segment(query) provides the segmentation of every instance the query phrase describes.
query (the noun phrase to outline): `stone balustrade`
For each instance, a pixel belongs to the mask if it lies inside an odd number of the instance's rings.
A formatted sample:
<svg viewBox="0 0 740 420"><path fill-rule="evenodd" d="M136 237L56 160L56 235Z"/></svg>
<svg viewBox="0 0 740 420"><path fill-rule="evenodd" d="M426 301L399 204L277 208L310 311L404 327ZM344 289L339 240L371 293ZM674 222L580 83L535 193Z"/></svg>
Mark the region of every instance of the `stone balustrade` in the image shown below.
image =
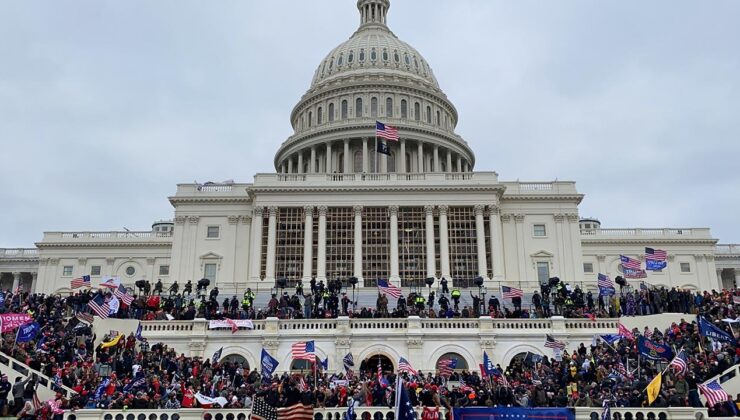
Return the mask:
<svg viewBox="0 0 740 420"><path fill-rule="evenodd" d="M688 237L692 239L711 239L710 229L706 228L593 228L595 229L581 228L581 235L584 237L666 237L668 238L673 237L679 238Z"/></svg>
<svg viewBox="0 0 740 420"><path fill-rule="evenodd" d="M38 248L0 248L0 259L38 258Z"/></svg>
<svg viewBox="0 0 740 420"><path fill-rule="evenodd" d="M16 378L20 377L22 379L32 375L36 375L38 382L37 392L40 398L52 398L58 392L68 398L73 395L75 391L63 385L58 385L54 384L53 380L39 371L35 370L18 360L3 352L0 352L0 372L8 377L9 383L14 383Z"/></svg>
<svg viewBox="0 0 740 420"><path fill-rule="evenodd" d="M716 254L729 255L740 255L740 244L717 244L715 250Z"/></svg>
<svg viewBox="0 0 740 420"><path fill-rule="evenodd" d="M161 410L105 410L92 409L88 410L65 411L63 420L246 420L250 418L251 410L247 409L197 409ZM612 420L693 420L709 418L706 408L677 408L611 408ZM391 420L395 418L393 408L383 407L357 407L355 411L358 420ZM314 410L314 420L342 420L347 408L325 408ZM602 411L600 407L579 407L574 409L576 420L587 420L600 419ZM416 408L417 418L421 418L421 409Z"/></svg>
<svg viewBox="0 0 740 420"><path fill-rule="evenodd" d="M392 182L396 185L414 185L427 184L436 182L453 185L457 184L470 185L471 181L476 182L497 183L498 175L494 172L475 172L457 173L430 172L426 173L321 173L277 174L268 173L255 175L255 187L281 186L286 184L301 183L308 185L330 184L334 185L338 183L350 185L371 185L375 183L382 185ZM548 184L552 188L552 184Z"/></svg>
<svg viewBox="0 0 740 420"><path fill-rule="evenodd" d="M45 232L42 242L46 243L65 242L73 241L74 242L104 242L113 240L118 241L171 241L172 236L172 232L146 231L80 231L76 232Z"/></svg>

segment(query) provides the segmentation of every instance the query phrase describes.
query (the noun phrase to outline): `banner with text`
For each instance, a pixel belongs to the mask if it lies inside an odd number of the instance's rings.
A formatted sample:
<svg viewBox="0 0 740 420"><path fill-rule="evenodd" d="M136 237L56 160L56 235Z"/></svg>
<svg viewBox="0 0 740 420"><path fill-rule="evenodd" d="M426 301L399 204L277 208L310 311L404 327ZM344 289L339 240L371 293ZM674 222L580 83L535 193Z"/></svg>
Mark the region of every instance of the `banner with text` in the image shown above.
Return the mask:
<svg viewBox="0 0 740 420"><path fill-rule="evenodd" d="M232 329L232 322L235 323L238 328L242 328L253 329L253 324L252 320L247 320L236 319L232 320L209 320L209 329L215 329L219 328Z"/></svg>

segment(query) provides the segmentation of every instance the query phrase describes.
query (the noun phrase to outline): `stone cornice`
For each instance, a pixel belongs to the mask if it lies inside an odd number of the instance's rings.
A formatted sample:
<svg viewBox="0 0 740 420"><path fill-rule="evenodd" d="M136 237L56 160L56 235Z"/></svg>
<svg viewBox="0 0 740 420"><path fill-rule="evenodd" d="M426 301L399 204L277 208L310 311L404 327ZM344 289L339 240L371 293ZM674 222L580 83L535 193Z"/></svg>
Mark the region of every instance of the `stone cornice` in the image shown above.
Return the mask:
<svg viewBox="0 0 740 420"><path fill-rule="evenodd" d="M508 195L504 194L501 198L501 202L504 203L510 201L569 201L578 204L580 204L584 197L583 194L568 195L548 194L515 195Z"/></svg>
<svg viewBox="0 0 740 420"><path fill-rule="evenodd" d="M166 242L54 242L44 243L38 242L34 244L40 249L61 248L102 248L106 247L115 248L159 248L164 247L171 248L173 242L170 241Z"/></svg>
<svg viewBox="0 0 740 420"><path fill-rule="evenodd" d="M174 196L168 197L169 202L175 207L179 204L202 203L220 203L241 204L250 203L251 199L246 195L242 197L207 196L199 197L178 197Z"/></svg>
<svg viewBox="0 0 740 420"><path fill-rule="evenodd" d="M653 244L685 244L708 245L716 245L717 239L700 238L694 239L688 238L662 238L638 237L610 238L581 237L582 244L642 244L646 245Z"/></svg>
<svg viewBox="0 0 740 420"><path fill-rule="evenodd" d="M295 184L291 186L269 187L253 187L254 193L281 193L292 192L296 193L313 192L349 193L356 192L360 193L371 192L397 192L418 191L441 192L457 192L461 191L472 192L478 191L483 192L492 192L503 191L505 187L498 185L436 185L432 186L416 185L398 185L400 186L387 185L363 186L359 185L345 186L337 185L315 186L303 186Z"/></svg>

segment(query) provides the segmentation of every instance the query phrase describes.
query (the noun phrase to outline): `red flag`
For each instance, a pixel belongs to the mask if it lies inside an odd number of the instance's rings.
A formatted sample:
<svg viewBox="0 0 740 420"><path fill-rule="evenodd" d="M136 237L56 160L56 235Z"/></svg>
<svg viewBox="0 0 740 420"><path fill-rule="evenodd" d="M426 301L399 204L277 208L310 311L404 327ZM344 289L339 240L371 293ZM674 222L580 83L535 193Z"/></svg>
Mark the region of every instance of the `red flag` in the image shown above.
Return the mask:
<svg viewBox="0 0 740 420"><path fill-rule="evenodd" d="M238 327L236 323L233 319L227 318L225 318L226 322L228 323L231 328L232 334L238 331Z"/></svg>

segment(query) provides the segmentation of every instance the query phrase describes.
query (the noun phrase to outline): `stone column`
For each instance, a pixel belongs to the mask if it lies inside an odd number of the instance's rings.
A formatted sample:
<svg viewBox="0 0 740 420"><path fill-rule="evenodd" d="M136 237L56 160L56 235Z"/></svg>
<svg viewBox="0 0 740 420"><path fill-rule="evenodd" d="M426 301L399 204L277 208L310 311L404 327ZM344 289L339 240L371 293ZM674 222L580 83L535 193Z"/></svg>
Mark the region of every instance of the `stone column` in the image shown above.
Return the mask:
<svg viewBox="0 0 740 420"><path fill-rule="evenodd" d="M362 172L365 173L369 173L369 166L368 151L367 146L368 138L363 138L362 141Z"/></svg>
<svg viewBox="0 0 740 420"><path fill-rule="evenodd" d="M417 172L422 173L424 172L424 160L423 149L423 145L421 141L419 141L418 144L417 160L418 170Z"/></svg>
<svg viewBox="0 0 740 420"><path fill-rule="evenodd" d="M298 167L297 168L296 173L301 174L303 173L303 154L301 151L298 155L298 159L297 163Z"/></svg>
<svg viewBox="0 0 740 420"><path fill-rule="evenodd" d="M13 282L11 291L14 293L15 293L18 288L20 284L21 277L21 273L19 272L13 272Z"/></svg>
<svg viewBox="0 0 740 420"><path fill-rule="evenodd" d="M276 219L278 208L276 207L269 207L268 236L267 246L266 263L265 280L273 284L275 280L276 246Z"/></svg>
<svg viewBox="0 0 740 420"><path fill-rule="evenodd" d="M253 213L251 231L250 256L249 265L249 279L254 282L260 280L260 278L262 243L263 215L263 208L259 207L255 207Z"/></svg>
<svg viewBox="0 0 740 420"><path fill-rule="evenodd" d="M441 277L445 278L449 281L451 280L451 276L449 252L448 225L448 216L447 218L448 208L447 204L438 206L439 214L439 223L440 245L440 263Z"/></svg>
<svg viewBox="0 0 740 420"><path fill-rule="evenodd" d="M496 205L489 205L489 220L491 236L491 241L490 241L493 272L493 280L499 281L503 281L505 277L504 253L502 229L500 215L500 208Z"/></svg>
<svg viewBox="0 0 740 420"><path fill-rule="evenodd" d="M428 205L424 207L426 216L425 222L426 236L426 253L427 277L436 277L435 241L434 236L433 214L434 206Z"/></svg>
<svg viewBox="0 0 740 420"><path fill-rule="evenodd" d="M33 272L31 273L32 277L31 289L30 292L32 293L36 293L37 280L38 276L38 272Z"/></svg>
<svg viewBox="0 0 740 420"><path fill-rule="evenodd" d="M474 207L475 213L476 223L478 266L478 275L484 278L488 278L487 271L485 242L484 219L483 217L484 205L477 205Z"/></svg>
<svg viewBox="0 0 740 420"><path fill-rule="evenodd" d="M440 172L439 148L436 144L435 144L433 151L433 163L434 169L433 167L433 172Z"/></svg>
<svg viewBox="0 0 740 420"><path fill-rule="evenodd" d="M357 205L353 207L354 213L354 263L353 265L354 275L358 280L358 285L362 286L362 276L363 272L362 267L362 212L363 206Z"/></svg>
<svg viewBox="0 0 740 420"><path fill-rule="evenodd" d="M399 269L399 250L398 227L398 213L399 207L396 205L389 206L390 222L390 280L395 281L400 280Z"/></svg>
<svg viewBox="0 0 740 420"><path fill-rule="evenodd" d="M734 270L735 280L735 287L740 287L740 269L735 268ZM721 284L720 285L721 287Z"/></svg>
<svg viewBox="0 0 740 420"><path fill-rule="evenodd" d="M446 155L446 172L453 172L452 167L452 154L450 150L448 148Z"/></svg>
<svg viewBox="0 0 740 420"><path fill-rule="evenodd" d="M312 145L311 149L310 156L309 168L308 173L315 173L316 171L315 165L316 159L316 147Z"/></svg>
<svg viewBox="0 0 740 420"><path fill-rule="evenodd" d="M293 173L293 157L291 156L289 157L288 158L287 169L287 173L289 174Z"/></svg>
<svg viewBox="0 0 740 420"><path fill-rule="evenodd" d="M462 172L462 159L460 155L458 155L456 161L456 172Z"/></svg>
<svg viewBox="0 0 740 420"><path fill-rule="evenodd" d="M318 234L317 265L317 280L327 280L326 275L326 215L328 210L326 206L318 206L319 220Z"/></svg>
<svg viewBox="0 0 740 420"><path fill-rule="evenodd" d="M327 143L326 146L326 168L325 172L328 173L332 173L332 148L331 143Z"/></svg>
<svg viewBox="0 0 740 420"><path fill-rule="evenodd" d="M304 209L305 216L304 237L303 269L302 279L304 282L310 280L312 274L313 252L313 206L306 206Z"/></svg>
<svg viewBox="0 0 740 420"><path fill-rule="evenodd" d="M406 167L406 158L405 139L400 139L400 156L397 156L396 160L397 172L400 173L406 173L408 169Z"/></svg>
<svg viewBox="0 0 740 420"><path fill-rule="evenodd" d="M353 171L351 167L350 169L350 158L349 139L344 139L343 164L344 168L343 173L352 173Z"/></svg>

